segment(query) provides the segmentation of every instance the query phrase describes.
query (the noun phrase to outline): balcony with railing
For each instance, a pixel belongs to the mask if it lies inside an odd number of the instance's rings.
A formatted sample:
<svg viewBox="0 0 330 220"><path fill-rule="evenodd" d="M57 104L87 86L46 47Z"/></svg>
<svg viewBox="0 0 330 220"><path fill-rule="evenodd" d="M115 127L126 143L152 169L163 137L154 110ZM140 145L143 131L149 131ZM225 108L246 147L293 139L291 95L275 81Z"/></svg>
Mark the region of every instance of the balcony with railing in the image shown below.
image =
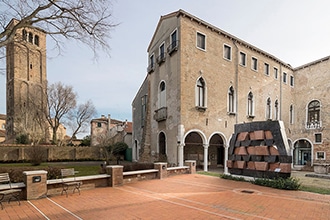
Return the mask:
<svg viewBox="0 0 330 220"><path fill-rule="evenodd" d="M155 69L155 63L154 65L153 63L149 65L147 69L148 74L149 73L152 73Z"/></svg>
<svg viewBox="0 0 330 220"><path fill-rule="evenodd" d="M169 55L170 55L174 52L178 50L179 42L180 41L174 41L168 46L167 51Z"/></svg>
<svg viewBox="0 0 330 220"><path fill-rule="evenodd" d="M159 65L164 62L165 62L165 53L163 53L159 55L156 60Z"/></svg>
<svg viewBox="0 0 330 220"><path fill-rule="evenodd" d="M306 128L309 129L320 129L322 126L322 121L308 121L310 122L306 122Z"/></svg>
<svg viewBox="0 0 330 220"><path fill-rule="evenodd" d="M159 122L167 119L167 107L162 107L156 110L155 111L155 115L154 117L157 122Z"/></svg>

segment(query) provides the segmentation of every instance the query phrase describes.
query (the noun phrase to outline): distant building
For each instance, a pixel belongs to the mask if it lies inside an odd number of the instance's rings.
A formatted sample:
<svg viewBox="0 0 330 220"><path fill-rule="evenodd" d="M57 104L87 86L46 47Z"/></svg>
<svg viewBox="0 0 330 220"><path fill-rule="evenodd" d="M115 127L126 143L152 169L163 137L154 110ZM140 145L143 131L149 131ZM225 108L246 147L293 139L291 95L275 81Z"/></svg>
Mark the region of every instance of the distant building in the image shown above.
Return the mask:
<svg viewBox="0 0 330 220"><path fill-rule="evenodd" d="M117 119L111 119L110 115L106 116L102 115L101 118L92 119L91 122L91 146L96 146L104 144L106 142L111 142L112 144L118 142L124 142L130 147L128 148L132 148L132 122L116 120Z"/></svg>
<svg viewBox="0 0 330 220"><path fill-rule="evenodd" d="M330 162L330 113L330 100L328 96L330 76L330 56L295 68L268 53L182 10L161 16L148 48L148 61L147 76L136 95L132 103L133 113L133 158L143 162L154 161L166 161L172 164L182 166L185 160L196 160L198 166L206 170L210 167L226 167L229 143L234 130L234 125L238 123L271 120L280 120L284 123L293 158L293 167L299 167L309 164Z"/></svg>

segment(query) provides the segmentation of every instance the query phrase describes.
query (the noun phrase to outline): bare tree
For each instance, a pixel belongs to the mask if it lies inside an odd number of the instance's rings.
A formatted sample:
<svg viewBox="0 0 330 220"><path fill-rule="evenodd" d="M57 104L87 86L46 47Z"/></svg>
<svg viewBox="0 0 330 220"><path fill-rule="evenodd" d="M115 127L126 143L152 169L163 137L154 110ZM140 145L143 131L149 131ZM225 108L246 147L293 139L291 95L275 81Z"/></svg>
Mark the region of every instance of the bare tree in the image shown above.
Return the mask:
<svg viewBox="0 0 330 220"><path fill-rule="evenodd" d="M72 86L68 86L64 85L60 82L58 82L51 85L47 88L47 103L48 111L46 117L49 124L52 130L52 132L53 138L52 136L53 143L57 143L57 131L59 127L62 122L63 117L71 111L76 107L76 102L77 96L76 94L73 90Z"/></svg>
<svg viewBox="0 0 330 220"><path fill-rule="evenodd" d="M64 39L74 39L89 46L93 50L95 57L100 49L108 53L110 49L109 43L110 35L110 31L117 25L112 22L111 4L111 0L34 0L30 1L22 0L0 0L0 48L4 48L9 43L15 40L15 34L18 29L33 27L37 27L41 29L54 40L57 48L60 54L62 44ZM19 21L13 26L9 28L7 25L13 19ZM2 54L5 52L2 49Z"/></svg>
<svg viewBox="0 0 330 220"><path fill-rule="evenodd" d="M90 122L95 115L96 114L96 110L94 105L91 100L88 100L87 102L83 104L79 104L69 115L67 125L71 128L73 132L71 138L71 140L78 134L82 132L86 132L88 127L90 124Z"/></svg>

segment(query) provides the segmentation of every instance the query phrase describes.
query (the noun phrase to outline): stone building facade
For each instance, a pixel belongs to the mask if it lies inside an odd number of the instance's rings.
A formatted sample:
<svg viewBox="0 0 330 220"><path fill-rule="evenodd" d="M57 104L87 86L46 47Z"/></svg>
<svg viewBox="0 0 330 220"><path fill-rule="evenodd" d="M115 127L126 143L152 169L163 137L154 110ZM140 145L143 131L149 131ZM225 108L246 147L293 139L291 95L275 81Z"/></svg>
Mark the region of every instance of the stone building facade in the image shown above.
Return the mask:
<svg viewBox="0 0 330 220"><path fill-rule="evenodd" d="M15 30L14 28L18 21L14 19L7 25L6 29L11 29L16 32L14 38L6 47L6 77L6 112L7 116L6 125L6 140L14 140L16 135L28 132L35 134L39 133L44 138L48 132L45 125L46 121L43 117L45 114L41 113L41 111L46 111L46 96L45 98L47 84L46 63L46 36L45 32L37 28L22 28Z"/></svg>
<svg viewBox="0 0 330 220"><path fill-rule="evenodd" d="M142 161L160 161L165 160L170 163L182 166L185 160L196 160L198 166L206 170L211 167L224 167L228 156L228 146L235 124L254 121L277 120L283 121L294 159L293 166L302 166L309 163L330 161L330 155L327 126L329 108L326 99L327 86L323 83L324 79L313 80L320 74L325 77L330 77L327 68L330 64L329 58L307 64L298 68L294 68L272 55L198 18L182 10L161 17L148 48L148 65L146 78L132 103L133 111L133 140L136 151L136 158Z"/></svg>

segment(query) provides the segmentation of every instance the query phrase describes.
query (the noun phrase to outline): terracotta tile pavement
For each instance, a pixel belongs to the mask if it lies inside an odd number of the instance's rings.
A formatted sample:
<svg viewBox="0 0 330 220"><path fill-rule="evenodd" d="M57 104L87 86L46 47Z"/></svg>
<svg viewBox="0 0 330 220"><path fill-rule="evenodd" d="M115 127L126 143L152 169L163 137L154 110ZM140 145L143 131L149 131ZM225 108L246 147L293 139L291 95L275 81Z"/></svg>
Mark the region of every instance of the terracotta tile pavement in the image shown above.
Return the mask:
<svg viewBox="0 0 330 220"><path fill-rule="evenodd" d="M297 191L287 191L257 186L249 183L226 180L214 177L196 174L175 176L160 180L148 180L113 188L108 187L82 191L81 195L69 193L68 199L65 195L51 197L38 200L22 201L20 207L16 201L4 204L4 210L0 210L0 220L11 219L21 219L25 220L32 219L95 219L99 220L106 219L197 219L307 219L330 219L330 196Z"/></svg>

